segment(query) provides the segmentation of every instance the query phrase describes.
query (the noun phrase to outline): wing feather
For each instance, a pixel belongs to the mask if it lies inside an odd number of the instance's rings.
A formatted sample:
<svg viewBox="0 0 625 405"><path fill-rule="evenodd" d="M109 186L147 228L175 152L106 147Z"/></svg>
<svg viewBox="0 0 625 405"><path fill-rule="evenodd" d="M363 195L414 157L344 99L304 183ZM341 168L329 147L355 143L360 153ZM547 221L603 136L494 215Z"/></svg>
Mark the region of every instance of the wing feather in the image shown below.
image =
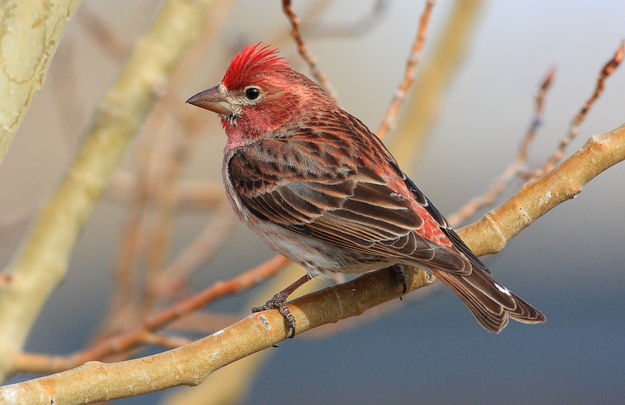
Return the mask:
<svg viewBox="0 0 625 405"><path fill-rule="evenodd" d="M261 220L269 220L299 234L310 236L344 248L407 262L438 268L457 274L465 274L471 270L464 257L449 247L443 247L421 234L424 228L425 221L414 208L415 201L401 179L392 170L382 175L372 170L360 159L327 159L328 155L339 148L327 142L323 143L315 142L310 132L303 135L294 134L288 137L263 139L240 148L228 160L228 175L242 202ZM371 158L383 161L389 168L388 159L392 159L385 149L372 148L370 144L368 150L379 151L381 155ZM283 166L288 168L285 172L288 177L281 178L279 168ZM316 156L325 159L325 164L320 164ZM358 147L364 151L364 145Z"/></svg>

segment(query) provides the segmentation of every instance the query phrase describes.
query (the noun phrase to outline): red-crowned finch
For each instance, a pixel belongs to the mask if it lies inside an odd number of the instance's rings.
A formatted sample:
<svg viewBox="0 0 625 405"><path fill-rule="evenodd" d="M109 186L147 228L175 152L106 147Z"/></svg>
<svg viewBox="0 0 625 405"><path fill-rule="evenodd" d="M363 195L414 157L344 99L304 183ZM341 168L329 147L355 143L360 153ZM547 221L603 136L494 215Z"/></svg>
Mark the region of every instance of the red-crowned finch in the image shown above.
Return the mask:
<svg viewBox="0 0 625 405"><path fill-rule="evenodd" d="M338 107L324 90L305 76L296 71L274 50L257 44L247 47L233 59L220 83L190 98L187 102L219 114L227 136L222 171L227 196L238 216L274 250L305 267L307 274L279 293L257 310L276 308L284 315L294 335L295 321L285 302L289 294L315 275L337 272L360 273L391 266L403 274L402 265L425 266L466 304L480 324L488 331L498 333L507 325L509 317L524 323L540 323L545 321L543 314L490 277L488 269L465 244L428 199L405 174L380 140L358 119Z"/></svg>

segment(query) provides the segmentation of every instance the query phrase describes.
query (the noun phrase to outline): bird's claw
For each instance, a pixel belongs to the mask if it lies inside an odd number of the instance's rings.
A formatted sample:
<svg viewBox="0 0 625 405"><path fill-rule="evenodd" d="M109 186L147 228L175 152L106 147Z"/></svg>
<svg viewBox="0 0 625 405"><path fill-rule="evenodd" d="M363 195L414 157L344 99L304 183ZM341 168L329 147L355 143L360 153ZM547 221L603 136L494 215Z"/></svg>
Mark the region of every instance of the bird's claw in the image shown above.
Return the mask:
<svg viewBox="0 0 625 405"><path fill-rule="evenodd" d="M391 269L395 274L402 286L403 287L402 292L402 296L406 294L408 289L408 277L404 268L404 264L397 264L392 266L391 265ZM403 297L400 297L400 300L403 300Z"/></svg>
<svg viewBox="0 0 625 405"><path fill-rule="evenodd" d="M288 326L289 331L288 338L292 338L295 336L295 332L296 322L295 317L291 313L286 302L288 295L281 292L275 295L263 305L252 308L252 312L255 313L267 310L273 309L277 309L284 318Z"/></svg>

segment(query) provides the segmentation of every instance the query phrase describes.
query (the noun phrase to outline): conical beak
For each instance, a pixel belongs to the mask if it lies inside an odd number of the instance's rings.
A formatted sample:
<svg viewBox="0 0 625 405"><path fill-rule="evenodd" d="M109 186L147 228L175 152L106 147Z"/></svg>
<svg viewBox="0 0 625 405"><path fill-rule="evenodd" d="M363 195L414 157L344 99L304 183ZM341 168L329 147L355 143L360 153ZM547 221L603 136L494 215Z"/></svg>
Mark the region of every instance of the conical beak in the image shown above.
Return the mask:
<svg viewBox="0 0 625 405"><path fill-rule="evenodd" d="M228 93L226 87L220 83L215 86L199 93L193 96L185 102L214 112L220 114L229 115L234 113L233 107L227 100Z"/></svg>

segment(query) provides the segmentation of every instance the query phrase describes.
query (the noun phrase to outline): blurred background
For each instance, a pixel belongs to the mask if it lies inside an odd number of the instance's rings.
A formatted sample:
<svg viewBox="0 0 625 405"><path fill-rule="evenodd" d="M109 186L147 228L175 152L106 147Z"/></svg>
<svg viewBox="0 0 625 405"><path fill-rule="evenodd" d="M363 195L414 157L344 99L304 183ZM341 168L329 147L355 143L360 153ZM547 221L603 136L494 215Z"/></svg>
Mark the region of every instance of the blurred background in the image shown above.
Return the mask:
<svg viewBox="0 0 625 405"><path fill-rule="evenodd" d="M576 199L562 204L510 241L501 253L484 259L498 280L542 310L549 320L544 326L527 326L513 322L497 337L481 329L461 302L446 289L428 287L381 316L319 336L300 336L264 353L241 404L294 403L298 404L531 403L567 404L622 403L625 391L625 168L621 163L590 182ZM437 2L420 66L427 64L453 11L465 7L473 13L461 39L466 40L460 61L447 73L430 117L435 118L422 141L390 133L386 141L412 177L444 214L451 213L472 197L482 194L513 158L532 116L534 91L550 67L557 67L557 77L547 97L544 124L531 150L528 166L537 167L552 153L576 113L594 89L597 74L625 37L625 4L621 1L457 1ZM114 287L113 269L119 265L120 244L127 233L130 205L123 194L134 192L123 183L152 159L153 178L186 129L177 122L178 113L194 121L196 133L179 177L195 184L220 182L221 152L226 140L215 116L182 104L190 96L220 81L231 57L246 44L260 42L275 44L296 68L308 74L288 34L289 26L278 1L224 1L206 30L206 41L179 77L169 99L147 123L126 155L112 191L100 201L72 255L68 276L44 310L28 341L28 351L57 354L71 353L85 346L98 330ZM1 266L8 264L28 226L29 220L59 181L91 119L94 106L114 80L131 46L149 25L160 3L153 0L86 0L71 24L53 60L43 90L36 96L0 170ZM401 78L424 1L310 1L294 4L304 23L303 35L338 94L341 106L376 129ZM163 262L171 262L220 216L223 244L214 243L217 253L203 263L179 294L187 295L249 269L274 255L251 232L231 219L226 208L213 204L212 209L192 208L177 212ZM625 122L625 72L622 68L607 80L605 93L591 111L569 153L581 147L589 136L614 129ZM260 293L262 286L212 305L206 309L233 321L280 288ZM117 401L121 404L153 404L165 400L163 392ZM158 225L158 208L146 208L146 241ZM397 119L400 129L412 112L406 107ZM303 274L294 272L282 281L283 286ZM98 23L115 36L97 34ZM140 256L136 264L139 269L148 259ZM506 196L523 183L516 180ZM18 374L10 382L32 377Z"/></svg>

